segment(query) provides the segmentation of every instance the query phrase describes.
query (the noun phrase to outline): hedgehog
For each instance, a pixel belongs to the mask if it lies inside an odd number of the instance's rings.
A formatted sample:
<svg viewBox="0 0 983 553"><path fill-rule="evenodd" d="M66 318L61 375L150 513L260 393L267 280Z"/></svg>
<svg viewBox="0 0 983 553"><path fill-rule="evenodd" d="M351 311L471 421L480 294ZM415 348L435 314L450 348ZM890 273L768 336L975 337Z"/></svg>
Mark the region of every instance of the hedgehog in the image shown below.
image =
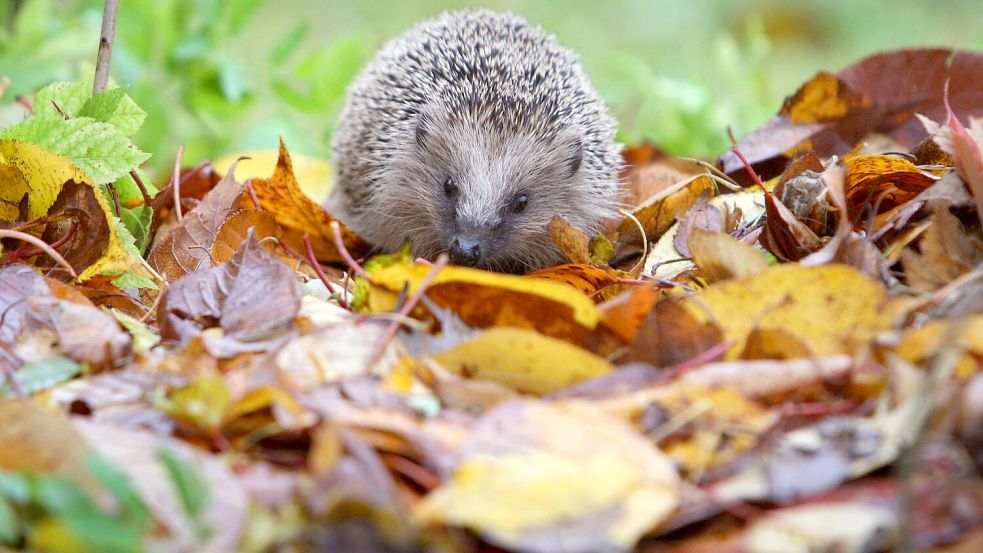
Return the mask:
<svg viewBox="0 0 983 553"><path fill-rule="evenodd" d="M618 206L621 147L615 140L616 123L583 70L576 54L559 44L554 37L516 15L481 10L447 13L418 25L384 45L350 87L333 136L332 148L338 183L328 201L329 210L382 251L396 251L407 241L412 243L414 255L430 259L446 251L454 264L508 272L524 272L563 262L564 257L546 228L554 215L560 215L590 236L597 235Z"/></svg>

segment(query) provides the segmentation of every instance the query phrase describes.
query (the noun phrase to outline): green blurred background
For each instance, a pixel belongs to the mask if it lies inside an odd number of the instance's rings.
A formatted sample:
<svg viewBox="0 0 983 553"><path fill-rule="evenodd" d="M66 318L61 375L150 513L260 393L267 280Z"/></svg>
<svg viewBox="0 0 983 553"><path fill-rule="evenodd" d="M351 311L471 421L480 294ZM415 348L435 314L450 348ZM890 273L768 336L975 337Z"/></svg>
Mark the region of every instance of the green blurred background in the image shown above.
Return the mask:
<svg viewBox="0 0 983 553"><path fill-rule="evenodd" d="M777 110L783 97L820 69L836 70L874 51L916 45L947 45L968 48L983 48L983 6L979 0L924 1L776 0L659 2L638 0L594 1L303 0L122 0L111 74L150 115L135 142L154 155L149 166L163 174L180 143L187 145L186 164L242 150L275 147L278 135L284 135L292 151L327 157L333 124L348 82L386 38L446 9L480 6L513 11L557 34L561 42L579 52L588 72L620 120L623 141L653 140L673 152L697 156L713 156L727 146L726 129L730 125L738 135L754 129ZM101 18L102 0L0 0L0 75L11 79L0 113L0 126L23 118L23 109L11 102L16 94L28 95L48 82L91 75Z"/></svg>

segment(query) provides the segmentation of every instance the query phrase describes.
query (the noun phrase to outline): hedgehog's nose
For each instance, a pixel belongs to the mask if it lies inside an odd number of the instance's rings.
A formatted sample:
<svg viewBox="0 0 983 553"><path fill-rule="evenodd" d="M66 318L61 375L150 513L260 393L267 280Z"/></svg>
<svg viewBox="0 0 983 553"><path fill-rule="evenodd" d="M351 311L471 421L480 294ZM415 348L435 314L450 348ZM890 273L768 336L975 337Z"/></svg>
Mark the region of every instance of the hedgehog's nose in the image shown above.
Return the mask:
<svg viewBox="0 0 983 553"><path fill-rule="evenodd" d="M480 249L477 241L462 238L458 238L453 241L449 251L451 262L457 265L474 266L478 263L480 257Z"/></svg>

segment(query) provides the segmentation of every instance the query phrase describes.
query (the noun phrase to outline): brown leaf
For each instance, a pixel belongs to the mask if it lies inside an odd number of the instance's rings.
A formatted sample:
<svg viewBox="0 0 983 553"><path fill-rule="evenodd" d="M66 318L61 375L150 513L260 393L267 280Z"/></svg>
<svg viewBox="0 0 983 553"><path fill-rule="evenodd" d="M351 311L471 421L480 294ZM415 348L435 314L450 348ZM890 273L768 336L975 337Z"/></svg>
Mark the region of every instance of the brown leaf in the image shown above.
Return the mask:
<svg viewBox="0 0 983 553"><path fill-rule="evenodd" d="M294 175L290 155L284 143L281 139L278 161L273 175L267 179L253 179L252 184L261 208L271 213L283 230L283 239L297 251L303 251L304 246L303 237L309 234L315 254L319 260L328 262L343 261L333 242L330 225L336 219L306 195L301 189ZM371 246L351 230L341 224L342 241L351 254L357 258L368 252ZM251 198L243 197L240 206L248 209L257 207L252 204ZM230 170L227 175L232 175L234 171Z"/></svg>
<svg viewBox="0 0 983 553"><path fill-rule="evenodd" d="M54 203L48 211L48 218L59 219L46 226L41 238L48 244L52 244L69 235L73 226L77 226L74 233L68 241L58 248L59 252L78 273L82 273L85 269L101 258L109 244L109 224L102 209L95 196L98 192L91 186L68 180L64 185ZM40 258L47 260L47 255Z"/></svg>
<svg viewBox="0 0 983 553"><path fill-rule="evenodd" d="M584 232L571 224L561 215L555 215L551 220L548 227L551 238L571 263L589 265L591 261L590 254L590 240Z"/></svg>
<svg viewBox="0 0 983 553"><path fill-rule="evenodd" d="M721 329L711 322L699 322L688 310L672 299L665 299L658 302L642 324L624 357L620 358L618 362L644 362L660 367L672 366L692 358L721 342L724 338Z"/></svg>
<svg viewBox="0 0 983 553"><path fill-rule="evenodd" d="M715 232L723 230L723 216L718 208L710 204L707 192L703 193L692 207L686 213L680 221L679 226L673 238L673 244L680 255L687 258L691 257L688 243L692 231L697 228L707 231Z"/></svg>
<svg viewBox="0 0 983 553"><path fill-rule="evenodd" d="M753 247L741 242L726 234L719 232L712 232L698 228L694 228L689 239L689 247L693 261L701 271L701 275L713 282L722 280L746 278L767 270L768 264L762 255L757 252Z"/></svg>
<svg viewBox="0 0 983 553"><path fill-rule="evenodd" d="M760 241L763 246L780 260L793 261L799 260L822 247L822 241L809 227L797 219L793 213L778 199L774 193L766 191L765 196L765 204L767 217L764 231L761 235Z"/></svg>
<svg viewBox="0 0 983 553"><path fill-rule="evenodd" d="M225 333L222 338L205 338L206 347L219 357L226 357L241 351L265 351L293 326L300 304L300 288L290 268L276 259L258 244L254 237L250 237L229 261L213 268L200 269L174 282L165 292L158 309L158 318L162 339L186 342L208 328L221 327Z"/></svg>
<svg viewBox="0 0 983 553"><path fill-rule="evenodd" d="M282 233L273 215L266 211L250 209L240 209L227 218L219 228L211 247L211 257L214 263L219 264L228 261L247 239L251 230L257 240L261 241L265 238L270 237L280 239ZM274 243L270 241L265 241L264 246L269 252L274 253Z"/></svg>
<svg viewBox="0 0 983 553"><path fill-rule="evenodd" d="M234 172L230 171L215 188L211 190L192 212L184 214L184 218L173 226L153 245L147 258L149 264L169 281L173 281L202 267L207 267L209 263L209 253L216 236L224 221L238 209L240 200L245 190L244 184L235 181L233 177Z"/></svg>
<svg viewBox="0 0 983 553"><path fill-rule="evenodd" d="M131 347L129 335L121 329L113 317L97 308L75 291L71 300L61 299L54 294L46 281L31 268L21 265L10 265L0 269L0 312L3 316L0 326L0 344L9 344L25 360L40 360L53 348L76 361L89 363L95 370L119 361L129 353Z"/></svg>
<svg viewBox="0 0 983 553"><path fill-rule="evenodd" d="M927 48L901 50L875 54L833 75L821 73L808 82L786 102L778 116L739 141L737 146L764 180L780 173L791 156L806 144L824 158L847 153L857 141L873 131L882 132L910 148L917 144L927 135L913 114L922 113L935 120L943 120L945 113L942 97L945 80L950 79L950 100L956 113L966 116L983 114L983 96L976 85L983 76L983 55L977 52ZM724 171L740 180L747 181L741 161L731 152L725 152L718 161Z"/></svg>
<svg viewBox="0 0 983 553"><path fill-rule="evenodd" d="M614 287L615 278L604 269L588 264L566 264L549 267L535 271L526 275L526 278L537 278L567 284L598 301L603 300L603 296L596 295L596 292Z"/></svg>
<svg viewBox="0 0 983 553"><path fill-rule="evenodd" d="M715 183L707 175L698 175L668 187L648 200L633 211L633 215L641 224L645 232L645 237L650 241L655 240L664 233L675 223L677 218L685 213L694 205L704 192L715 189ZM641 243L643 237L639 233L637 225L630 219L626 218L618 227L618 241L625 243Z"/></svg>
<svg viewBox="0 0 983 553"><path fill-rule="evenodd" d="M909 285L923 291L932 291L950 282L958 276L971 270L983 261L983 250L979 246L979 241L968 235L960 222L944 204L938 204L933 211L933 223L923 235L918 244L918 252L910 247L901 252L901 260Z"/></svg>

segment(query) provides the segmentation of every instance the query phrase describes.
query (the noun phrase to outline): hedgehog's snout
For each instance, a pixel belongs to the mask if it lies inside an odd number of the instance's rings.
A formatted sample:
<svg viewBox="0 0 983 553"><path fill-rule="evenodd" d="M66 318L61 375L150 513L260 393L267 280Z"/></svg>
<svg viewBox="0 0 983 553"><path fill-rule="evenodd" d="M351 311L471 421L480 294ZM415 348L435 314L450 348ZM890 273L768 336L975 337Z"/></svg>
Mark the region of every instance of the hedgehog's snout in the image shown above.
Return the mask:
<svg viewBox="0 0 983 553"><path fill-rule="evenodd" d="M478 241L472 238L463 237L459 237L454 239L449 250L450 261L456 265L473 266L478 265L481 259L481 250Z"/></svg>

